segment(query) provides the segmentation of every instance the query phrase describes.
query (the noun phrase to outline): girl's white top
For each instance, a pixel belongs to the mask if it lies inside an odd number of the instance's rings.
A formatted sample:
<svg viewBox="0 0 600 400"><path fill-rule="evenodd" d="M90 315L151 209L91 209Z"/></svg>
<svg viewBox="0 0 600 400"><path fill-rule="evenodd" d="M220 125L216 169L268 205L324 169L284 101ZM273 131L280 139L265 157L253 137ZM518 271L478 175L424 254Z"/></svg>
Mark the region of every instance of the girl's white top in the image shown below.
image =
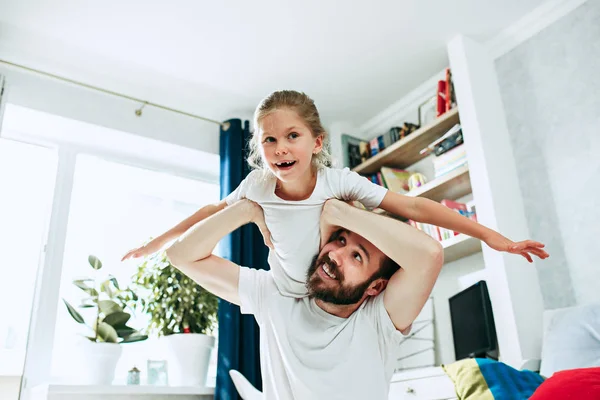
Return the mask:
<svg viewBox="0 0 600 400"><path fill-rule="evenodd" d="M378 207L386 194L387 189L374 183L347 168L341 169L324 168L318 171L316 185L310 197L300 201L289 201L281 199L275 194L276 178L269 172L254 170L243 180L236 190L226 197L226 203L230 205L241 199L246 198L259 204L263 208L266 224L271 234L271 239L275 249L269 251L268 261L275 283L283 296L302 297L307 295L306 282L308 269L319 250L320 238L320 217L324 203L329 199L354 200L361 202L368 210Z"/></svg>

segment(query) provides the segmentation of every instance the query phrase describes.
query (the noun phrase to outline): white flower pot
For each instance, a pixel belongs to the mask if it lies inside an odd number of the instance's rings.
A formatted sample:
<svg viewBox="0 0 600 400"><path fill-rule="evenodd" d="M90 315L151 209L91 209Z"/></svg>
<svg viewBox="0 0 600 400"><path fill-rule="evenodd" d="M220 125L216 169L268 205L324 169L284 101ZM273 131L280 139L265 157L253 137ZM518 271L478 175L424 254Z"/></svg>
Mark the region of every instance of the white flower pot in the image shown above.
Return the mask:
<svg viewBox="0 0 600 400"><path fill-rule="evenodd" d="M121 356L123 350L120 344L112 343L96 343L87 341L82 347L80 357L82 362L81 369L78 374L80 381L77 383L93 385L110 385L114 379L116 366Z"/></svg>
<svg viewBox="0 0 600 400"><path fill-rule="evenodd" d="M173 334L161 338L165 345L167 351L168 373L168 381L170 386L205 386L207 377L208 367L212 350L216 339L212 336L201 334Z"/></svg>

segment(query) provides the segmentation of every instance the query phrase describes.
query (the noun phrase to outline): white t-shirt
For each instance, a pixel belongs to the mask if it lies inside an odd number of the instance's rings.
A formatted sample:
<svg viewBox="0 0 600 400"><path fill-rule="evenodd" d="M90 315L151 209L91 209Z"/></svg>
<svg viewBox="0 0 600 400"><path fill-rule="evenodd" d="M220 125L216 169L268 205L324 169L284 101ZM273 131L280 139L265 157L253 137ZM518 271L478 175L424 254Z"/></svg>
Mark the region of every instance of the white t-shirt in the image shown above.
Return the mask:
<svg viewBox="0 0 600 400"><path fill-rule="evenodd" d="M241 267L239 281L239 292L242 313L254 314L260 328L261 367L263 382L263 392L266 400L272 399L285 400L293 399L306 400L332 399L357 400L384 400L388 398L389 386L398 354L399 341L404 337L394 326L383 304L383 294L367 300L348 318L336 317L324 311L310 297L296 298L282 296L276 286L271 272Z"/></svg>
<svg viewBox="0 0 600 400"><path fill-rule="evenodd" d="M257 170L252 171L242 182L225 200L229 206L244 197L262 206L266 224L271 234L271 238L275 249L269 251L268 262L279 290L284 296L301 297L308 293L305 285L307 271L314 257L318 252L320 241L320 217L324 203L331 198L360 201L368 210L378 207L385 196L387 189L373 183L366 178L346 168L342 169L323 168L318 172L316 185L310 197L300 201L289 201L279 198L275 193L276 179L272 174Z"/></svg>

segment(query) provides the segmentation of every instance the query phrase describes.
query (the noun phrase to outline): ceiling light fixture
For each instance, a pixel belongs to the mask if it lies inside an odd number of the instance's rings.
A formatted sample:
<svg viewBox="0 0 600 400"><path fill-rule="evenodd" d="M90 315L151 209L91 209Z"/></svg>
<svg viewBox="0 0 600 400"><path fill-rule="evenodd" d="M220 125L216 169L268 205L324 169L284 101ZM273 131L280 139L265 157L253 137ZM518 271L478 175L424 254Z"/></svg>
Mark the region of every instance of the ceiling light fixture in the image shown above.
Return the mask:
<svg viewBox="0 0 600 400"><path fill-rule="evenodd" d="M230 124L190 113L182 110L176 109L160 104L142 100L138 98L121 93L99 87L54 74L50 73L23 65L0 59L0 64L4 64L10 67L20 69L70 84L82 87L91 90L118 97L143 104L140 108L135 110L135 116L141 116L143 108L147 105L166 111L189 117L206 122L218 125L225 130L229 130Z"/></svg>
<svg viewBox="0 0 600 400"><path fill-rule="evenodd" d="M142 111L144 107L148 104L148 102L144 102L140 108L135 110L135 115L139 117L143 116L142 115Z"/></svg>

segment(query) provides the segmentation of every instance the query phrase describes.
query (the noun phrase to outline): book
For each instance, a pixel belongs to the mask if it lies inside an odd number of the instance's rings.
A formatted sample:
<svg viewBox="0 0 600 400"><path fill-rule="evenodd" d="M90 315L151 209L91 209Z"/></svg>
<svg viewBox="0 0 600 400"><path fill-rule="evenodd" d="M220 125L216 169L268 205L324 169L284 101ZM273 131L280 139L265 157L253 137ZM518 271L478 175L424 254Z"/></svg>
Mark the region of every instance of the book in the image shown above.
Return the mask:
<svg viewBox="0 0 600 400"><path fill-rule="evenodd" d="M371 157L371 152L370 148L369 143L365 141L361 141L359 144L359 149L361 160L361 162L365 162L367 159Z"/></svg>
<svg viewBox="0 0 600 400"><path fill-rule="evenodd" d="M448 111L456 106L456 99L451 70L450 68L446 68L446 111Z"/></svg>
<svg viewBox="0 0 600 400"><path fill-rule="evenodd" d="M461 124L457 124L447 132L448 136L444 135L445 139L438 143L434 147L434 153L437 157L448 151L464 143Z"/></svg>
<svg viewBox="0 0 600 400"><path fill-rule="evenodd" d="M373 156L379 153L379 142L377 137L372 139L371 139L369 143L371 151L371 156Z"/></svg>
<svg viewBox="0 0 600 400"><path fill-rule="evenodd" d="M444 199L440 201L441 204L462 214L462 215L466 215L468 209L466 204L447 199Z"/></svg>
<svg viewBox="0 0 600 400"><path fill-rule="evenodd" d="M439 117L444 114L447 110L446 105L446 81L444 80L440 80L438 81L437 92L437 104L436 113L437 117Z"/></svg>
<svg viewBox="0 0 600 400"><path fill-rule="evenodd" d="M380 186L384 186L382 187L388 188L387 184L381 172L381 171L377 173L377 178Z"/></svg>
<svg viewBox="0 0 600 400"><path fill-rule="evenodd" d="M393 143L400 139L400 132L402 128L398 127L392 127L391 129L390 127L389 133L391 138L391 142Z"/></svg>
<svg viewBox="0 0 600 400"><path fill-rule="evenodd" d="M435 179L439 178L463 166L467 165L467 163L466 159L462 159L464 160L458 162L455 164L451 164L437 171L436 170Z"/></svg>
<svg viewBox="0 0 600 400"><path fill-rule="evenodd" d="M467 164L466 148L462 144L437 157L434 157L432 161L435 173L435 178L442 176L450 172L455 169Z"/></svg>
<svg viewBox="0 0 600 400"><path fill-rule="evenodd" d="M408 223L412 226L422 231L430 236L435 239L441 242L445 240L450 239L456 235L457 233L448 229L429 224L417 222L409 219Z"/></svg>
<svg viewBox="0 0 600 400"><path fill-rule="evenodd" d="M423 155L424 154L428 154L433 152L437 155L440 155L444 152L436 151L436 148L447 139L454 135L461 130L461 140L462 138L461 124L456 124L451 128L441 137L437 139L432 142L426 147L420 150L419 154ZM450 151L450 148L446 149Z"/></svg>
<svg viewBox="0 0 600 400"><path fill-rule="evenodd" d="M468 208L466 204L447 199L444 199L440 201L441 204L455 211L468 218L469 217L469 213ZM454 236L458 235L460 233L455 231Z"/></svg>
<svg viewBox="0 0 600 400"><path fill-rule="evenodd" d="M378 152L380 152L384 150L387 147L384 141L384 135L380 135L377 137L378 147Z"/></svg>
<svg viewBox="0 0 600 400"><path fill-rule="evenodd" d="M402 194L409 191L408 181L412 173L401 169L389 167L381 167L380 171L382 177L386 184L388 189L393 192Z"/></svg>
<svg viewBox="0 0 600 400"><path fill-rule="evenodd" d="M472 200L466 203L467 209L468 217L474 221L477 222L476 205L474 201L475 200Z"/></svg>
<svg viewBox="0 0 600 400"><path fill-rule="evenodd" d="M446 111L449 111L452 107L453 87L450 68L446 68L445 72L446 77L445 94L445 107Z"/></svg>

